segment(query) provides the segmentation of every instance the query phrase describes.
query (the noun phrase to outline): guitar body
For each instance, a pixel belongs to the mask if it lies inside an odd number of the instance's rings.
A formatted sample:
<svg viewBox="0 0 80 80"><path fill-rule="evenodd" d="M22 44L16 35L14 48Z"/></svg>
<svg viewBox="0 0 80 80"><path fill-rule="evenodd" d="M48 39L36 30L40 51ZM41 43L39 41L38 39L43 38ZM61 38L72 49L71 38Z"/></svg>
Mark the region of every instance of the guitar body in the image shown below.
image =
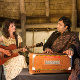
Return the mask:
<svg viewBox="0 0 80 80"><path fill-rule="evenodd" d="M11 58L18 56L18 52L16 53L14 53L10 56L5 57L5 54L3 52L1 57L0 55L0 65L4 64L5 62ZM2 45L0 45L0 49L1 48L8 50L12 50L17 49L16 45L15 44L11 44L11 45L7 47Z"/></svg>
<svg viewBox="0 0 80 80"><path fill-rule="evenodd" d="M22 51L23 48L19 48L18 50L15 44L11 44L11 45L7 47L2 45L0 45L0 49L1 48L12 51L14 53L10 56L8 56L3 53L0 52L0 65L4 64L5 62L11 58L18 56L18 52L21 51ZM29 49L30 48L43 46L43 45L42 41L41 43L37 43L37 44L32 46L28 46L28 48L26 45L27 49Z"/></svg>

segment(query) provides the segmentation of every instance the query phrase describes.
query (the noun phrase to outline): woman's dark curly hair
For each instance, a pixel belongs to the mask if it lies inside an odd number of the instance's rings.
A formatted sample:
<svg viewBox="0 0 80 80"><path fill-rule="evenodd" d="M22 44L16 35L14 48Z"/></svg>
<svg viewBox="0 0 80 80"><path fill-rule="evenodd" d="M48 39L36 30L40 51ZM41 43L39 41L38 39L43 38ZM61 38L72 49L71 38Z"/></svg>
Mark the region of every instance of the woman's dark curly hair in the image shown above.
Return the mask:
<svg viewBox="0 0 80 80"><path fill-rule="evenodd" d="M8 30L11 23L15 23L14 24L16 23L11 19L7 19L3 22L2 27L2 35L6 37L6 38L10 37L9 31ZM16 32L14 32L13 35L16 36Z"/></svg>

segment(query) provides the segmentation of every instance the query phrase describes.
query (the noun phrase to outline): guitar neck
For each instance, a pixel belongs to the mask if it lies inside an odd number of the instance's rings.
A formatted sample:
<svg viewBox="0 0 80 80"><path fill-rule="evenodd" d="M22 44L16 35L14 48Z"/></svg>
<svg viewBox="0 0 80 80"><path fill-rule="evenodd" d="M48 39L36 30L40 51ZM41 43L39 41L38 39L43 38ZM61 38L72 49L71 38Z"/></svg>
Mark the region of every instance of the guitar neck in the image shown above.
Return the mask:
<svg viewBox="0 0 80 80"><path fill-rule="evenodd" d="M36 47L36 45L32 46L28 46L27 49Z"/></svg>
<svg viewBox="0 0 80 80"><path fill-rule="evenodd" d="M26 47L27 49L37 47L43 46L43 45L42 41L41 43L37 43L36 45L30 46L27 47L26 45ZM20 49L16 49L12 50L12 53L16 53L23 50L23 48L18 48Z"/></svg>
<svg viewBox="0 0 80 80"><path fill-rule="evenodd" d="M12 53L15 53L19 52L23 50L23 48L18 48L20 49L16 49L12 50Z"/></svg>
<svg viewBox="0 0 80 80"><path fill-rule="evenodd" d="M16 53L22 51L24 49L22 48L18 48L20 49L16 49L12 50L12 53ZM25 47L27 48L27 49L36 47L36 45L32 46Z"/></svg>

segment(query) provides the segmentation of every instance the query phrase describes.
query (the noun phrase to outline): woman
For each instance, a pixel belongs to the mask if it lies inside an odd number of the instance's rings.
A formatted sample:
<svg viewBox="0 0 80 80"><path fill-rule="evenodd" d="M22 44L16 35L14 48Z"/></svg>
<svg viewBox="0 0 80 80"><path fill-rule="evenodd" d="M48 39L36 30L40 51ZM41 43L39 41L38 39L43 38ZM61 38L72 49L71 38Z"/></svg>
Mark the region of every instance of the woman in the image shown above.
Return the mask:
<svg viewBox="0 0 80 80"><path fill-rule="evenodd" d="M16 45L17 43L17 47L22 47L20 46L22 41L22 40L21 36L17 35L16 34L16 28L15 24L13 20L8 19L4 21L2 25L2 36L0 38L0 42L4 42L2 43L6 46L10 46L11 44L15 44ZM10 80L15 78L22 70L23 68L27 68L27 66L24 56L18 54L18 56L11 58L6 62L3 64L5 77L6 77L6 80ZM9 50L1 49L0 47L0 51L5 53L7 56L11 56L12 54L11 55ZM28 50L24 48L23 47L23 52Z"/></svg>

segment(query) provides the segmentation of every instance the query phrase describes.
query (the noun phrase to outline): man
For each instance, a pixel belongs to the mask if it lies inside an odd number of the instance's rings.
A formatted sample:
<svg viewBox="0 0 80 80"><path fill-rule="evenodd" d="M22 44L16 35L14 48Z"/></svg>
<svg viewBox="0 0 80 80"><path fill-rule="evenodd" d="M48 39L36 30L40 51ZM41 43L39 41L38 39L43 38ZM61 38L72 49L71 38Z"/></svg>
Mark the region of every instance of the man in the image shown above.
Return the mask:
<svg viewBox="0 0 80 80"><path fill-rule="evenodd" d="M57 31L52 33L52 34L48 39L46 43L45 43L43 47L44 53L51 53L55 54L60 53L64 54L64 53L68 55L73 56L72 59L73 57L72 61L73 59L72 68L76 67L74 65L74 61L78 56L78 51L79 43L79 39L76 33L75 32L71 32L70 29L71 22L70 19L64 16L59 19L57 27Z"/></svg>

